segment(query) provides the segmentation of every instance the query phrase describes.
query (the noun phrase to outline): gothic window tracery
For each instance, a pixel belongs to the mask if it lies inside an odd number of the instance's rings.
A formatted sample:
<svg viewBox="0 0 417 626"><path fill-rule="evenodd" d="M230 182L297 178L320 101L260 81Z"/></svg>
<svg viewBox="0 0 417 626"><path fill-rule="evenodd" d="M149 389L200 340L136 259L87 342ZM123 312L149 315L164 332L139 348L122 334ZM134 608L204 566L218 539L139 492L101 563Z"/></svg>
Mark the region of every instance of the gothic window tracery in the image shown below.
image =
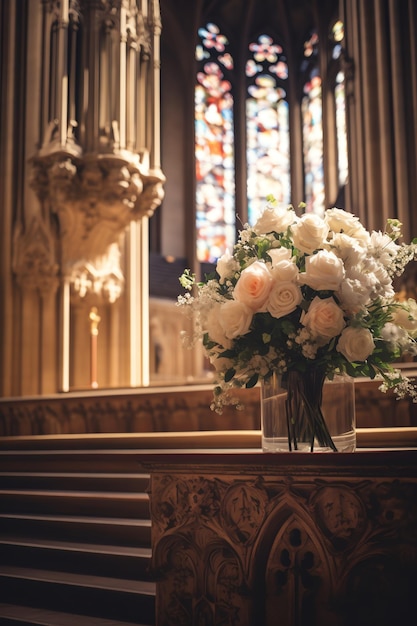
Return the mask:
<svg viewBox="0 0 417 626"><path fill-rule="evenodd" d="M197 258L199 262L214 263L219 256L234 245L237 229L247 221L252 224L266 204L268 195L273 195L281 206L306 201L305 211L322 215L328 203L325 185L324 154L323 86L320 65L320 41L316 30L311 30L300 47L300 62L292 52L292 66L280 37L269 34L266 29L256 36L249 36L245 49L245 59L235 59L231 51L236 54L238 50L231 35L223 33L217 23L209 22L199 29L196 50L197 69L195 95L196 222L197 226ZM344 34L342 21L333 22L328 48L333 66L337 66L332 88L333 110L337 159L337 180L334 186L340 189L346 184L348 168L346 130L345 81L340 59ZM301 157L302 189L294 183L291 169ZM237 200L239 181L238 165L244 165L245 197ZM298 124L298 144L290 135ZM295 89L291 89L291 80L300 90Z"/></svg>

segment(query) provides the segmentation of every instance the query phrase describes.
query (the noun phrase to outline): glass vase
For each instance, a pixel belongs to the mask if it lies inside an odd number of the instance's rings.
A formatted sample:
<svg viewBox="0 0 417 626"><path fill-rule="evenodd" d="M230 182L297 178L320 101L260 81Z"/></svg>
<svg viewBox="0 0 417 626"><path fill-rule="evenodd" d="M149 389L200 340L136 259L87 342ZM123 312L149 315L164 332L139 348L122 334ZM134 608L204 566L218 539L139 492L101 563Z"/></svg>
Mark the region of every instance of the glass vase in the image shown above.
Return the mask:
<svg viewBox="0 0 417 626"><path fill-rule="evenodd" d="M262 447L264 452L353 452L356 447L356 430L354 382L351 377L337 375L330 381L319 371L311 367L309 371L300 373L295 371L282 376L275 372L266 380L261 382L261 415Z"/></svg>

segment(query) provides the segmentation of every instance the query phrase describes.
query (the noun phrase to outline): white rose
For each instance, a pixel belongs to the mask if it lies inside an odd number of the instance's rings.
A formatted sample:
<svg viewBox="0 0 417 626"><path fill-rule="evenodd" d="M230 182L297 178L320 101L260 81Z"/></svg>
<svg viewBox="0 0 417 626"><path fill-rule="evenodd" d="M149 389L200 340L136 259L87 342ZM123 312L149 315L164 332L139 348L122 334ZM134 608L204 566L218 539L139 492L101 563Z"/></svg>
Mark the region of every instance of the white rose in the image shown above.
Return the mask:
<svg viewBox="0 0 417 626"><path fill-rule="evenodd" d="M253 314L252 310L245 304L235 300L228 300L219 306L219 319L220 325L223 330L224 334L229 340L245 334L249 331L252 320Z"/></svg>
<svg viewBox="0 0 417 626"><path fill-rule="evenodd" d="M205 321L204 325L204 329L208 334L211 340L219 344L225 348L230 348L232 345L232 341L226 336L222 327L219 321L220 309L221 305L217 302L208 312Z"/></svg>
<svg viewBox="0 0 417 626"><path fill-rule="evenodd" d="M265 303L268 297L273 284L272 274L266 264L260 261L256 261L243 270L235 286L234 295L235 300L239 301L247 305L253 310L261 310Z"/></svg>
<svg viewBox="0 0 417 626"><path fill-rule="evenodd" d="M410 297L407 301L399 303L395 310L393 315L393 319L394 323L406 330L413 338L417 338L417 304L415 300Z"/></svg>
<svg viewBox="0 0 417 626"><path fill-rule="evenodd" d="M325 250L321 250L315 254L306 258L305 263L305 273L300 273L299 279L302 284L305 284L318 291L323 290L327 290L338 291L345 274L343 261L332 252Z"/></svg>
<svg viewBox="0 0 417 626"><path fill-rule="evenodd" d="M343 330L337 344L336 349L343 354L348 361L365 361L372 353L375 347L375 346L372 334L369 329L363 328L348 327Z"/></svg>
<svg viewBox="0 0 417 626"><path fill-rule="evenodd" d="M307 312L302 317L301 321L304 326L307 327L320 344L323 345L328 342L332 338L340 334L345 325L342 309L336 303L333 298L320 299L319 297L315 297L311 303Z"/></svg>
<svg viewBox="0 0 417 626"><path fill-rule="evenodd" d="M279 208L267 207L260 216L252 229L258 234L266 234L272 232L282 233L286 231L289 226L295 222L296 218L295 211L291 208Z"/></svg>
<svg viewBox="0 0 417 626"><path fill-rule="evenodd" d="M282 282L277 282L271 291L267 302L266 309L273 317L278 318L285 316L295 310L302 300L302 294L300 289L293 281L284 281Z"/></svg>
<svg viewBox="0 0 417 626"><path fill-rule="evenodd" d="M272 268L271 273L274 281L287 281L296 280L299 274L299 271L297 266L293 261L283 260L275 264Z"/></svg>
<svg viewBox="0 0 417 626"><path fill-rule="evenodd" d="M312 213L307 213L302 216L298 222L291 227L292 234L295 247L299 249L302 253L311 254L316 250L323 247L323 245L326 240L329 231L329 227L320 216Z"/></svg>
<svg viewBox="0 0 417 626"><path fill-rule="evenodd" d="M268 250L268 254L271 259L271 264L273 268L276 264L282 261L290 261L292 257L292 251L289 249L282 246L281 247L273 248Z"/></svg>
<svg viewBox="0 0 417 626"><path fill-rule="evenodd" d="M324 219L332 232L337 233L344 233L356 239L366 245L369 241L370 236L368 232L356 216L342 209L334 208L325 211Z"/></svg>
<svg viewBox="0 0 417 626"><path fill-rule="evenodd" d="M220 278L219 281L220 284L224 284L225 280L232 277L239 268L239 264L230 253L228 249L226 249L225 253L217 260L216 270Z"/></svg>

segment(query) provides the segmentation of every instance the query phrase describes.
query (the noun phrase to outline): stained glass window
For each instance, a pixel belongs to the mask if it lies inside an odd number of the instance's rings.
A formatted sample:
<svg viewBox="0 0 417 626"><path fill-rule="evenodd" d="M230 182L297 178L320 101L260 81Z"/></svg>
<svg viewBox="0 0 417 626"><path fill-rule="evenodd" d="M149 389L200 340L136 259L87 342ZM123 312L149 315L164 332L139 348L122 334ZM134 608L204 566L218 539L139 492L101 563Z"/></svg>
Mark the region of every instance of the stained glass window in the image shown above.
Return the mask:
<svg viewBox="0 0 417 626"><path fill-rule="evenodd" d="M322 83L318 68L318 35L314 32L304 45L304 58L301 69L306 76L304 86L301 110L302 116L304 173L306 212L312 212L322 215L325 209L325 199L323 155L322 99Z"/></svg>
<svg viewBox="0 0 417 626"><path fill-rule="evenodd" d="M346 122L346 104L345 81L345 74L341 69L336 76L334 93L336 113L336 127L337 143L338 165L338 182L340 188L347 184L348 177L347 135ZM332 30L333 46L332 57L337 61L340 57L342 53L342 42L344 38L344 26L342 21L337 20L333 26Z"/></svg>
<svg viewBox="0 0 417 626"><path fill-rule="evenodd" d="M196 50L196 59L200 63L195 90L195 142L196 176L197 244L197 257L200 262L214 262L228 248L232 250L235 240L235 201L233 110L233 99L231 81L224 75L233 68L233 58L227 51L228 41L215 24L210 23L198 31L200 40Z"/></svg>
<svg viewBox="0 0 417 626"><path fill-rule="evenodd" d="M196 56L198 65L195 93L196 218L197 222L197 257L200 262L214 263L227 249L232 250L236 235L235 180L235 138L246 152L246 166L247 194L247 215L249 223L253 224L266 203L266 196L271 194L284 206L292 202L291 180L289 81L296 79L300 86L301 124L302 154L304 173L304 190L297 189L298 198L293 201L306 200L306 211L322 215L325 209L322 106L322 81L319 70L318 55L319 37L313 31L305 41L298 76L290 75L286 54L281 44L265 33L249 41L244 71L238 75L228 40L216 24L211 22L200 28ZM334 74L335 123L338 164L338 186L346 185L348 174L346 127L345 78L338 60L343 50L343 23L339 21L333 25L329 42ZM239 114L245 115L245 124L237 123L235 136L234 89L243 94L242 80L246 81L245 109L239 108ZM292 160L296 162L300 157L295 153Z"/></svg>
<svg viewBox="0 0 417 626"><path fill-rule="evenodd" d="M271 37L262 34L257 41L248 45L251 56L246 63L246 74L248 81L248 96L246 101L247 155L247 178L248 218L250 223L254 223L258 214L266 205L266 195L271 194L282 204L288 204L290 200L290 159L289 136L289 116L286 86L288 75L288 66L282 47L274 43Z"/></svg>
<svg viewBox="0 0 417 626"><path fill-rule="evenodd" d="M335 95L336 111L337 153L338 151L338 179L339 187L343 186L347 183L348 177L347 138L346 127L346 111L345 88L345 79L344 74L341 70L336 77Z"/></svg>

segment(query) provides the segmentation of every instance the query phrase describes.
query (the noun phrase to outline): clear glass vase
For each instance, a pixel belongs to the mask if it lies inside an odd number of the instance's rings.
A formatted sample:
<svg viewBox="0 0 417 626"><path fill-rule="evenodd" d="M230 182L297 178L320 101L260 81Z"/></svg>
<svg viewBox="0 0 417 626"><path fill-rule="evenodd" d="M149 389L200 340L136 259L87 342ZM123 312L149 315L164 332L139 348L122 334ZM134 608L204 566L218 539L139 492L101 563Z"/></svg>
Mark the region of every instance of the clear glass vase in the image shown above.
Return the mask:
<svg viewBox="0 0 417 626"><path fill-rule="evenodd" d="M353 452L356 447L356 426L354 380L347 376L335 376L333 380L329 380L318 370L312 368L306 372L292 372L283 377L274 372L269 379L261 383L261 413L262 447L264 452L332 452Z"/></svg>

